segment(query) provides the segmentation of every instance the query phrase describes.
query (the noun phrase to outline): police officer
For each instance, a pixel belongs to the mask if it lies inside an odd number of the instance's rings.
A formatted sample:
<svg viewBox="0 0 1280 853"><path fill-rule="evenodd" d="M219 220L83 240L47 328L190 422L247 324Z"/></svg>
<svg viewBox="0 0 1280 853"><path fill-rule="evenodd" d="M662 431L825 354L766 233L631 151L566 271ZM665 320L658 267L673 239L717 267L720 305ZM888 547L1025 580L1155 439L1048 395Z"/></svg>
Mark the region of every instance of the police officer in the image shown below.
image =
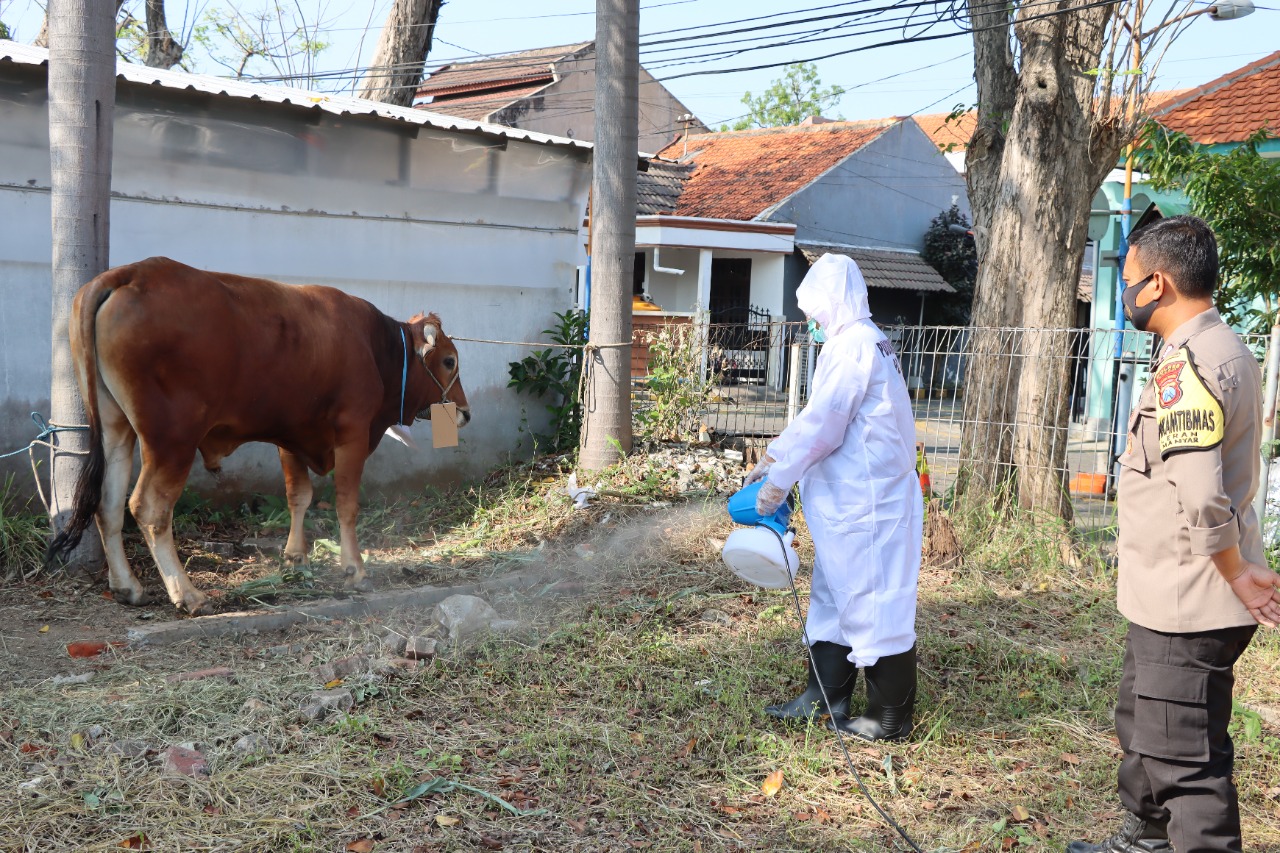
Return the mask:
<svg viewBox="0 0 1280 853"><path fill-rule="evenodd" d="M1214 309L1213 295L1218 276L1217 246L1212 232L1201 219L1177 215L1134 231L1124 272L1123 310L1135 329L1152 331L1164 341L1129 423L1127 448L1120 458L1118 609L1130 621L1114 722L1123 755L1118 774L1120 800L1128 812L1118 833L1101 842L1070 842L1067 853L1204 853L1242 850L1237 794L1232 779L1233 745L1227 729L1232 707L1233 668L1260 624L1273 628L1280 619L1280 577L1265 566L1259 521L1251 505L1259 484L1262 413L1261 375L1256 359Z"/></svg>
<svg viewBox="0 0 1280 853"><path fill-rule="evenodd" d="M911 734L917 682L915 618L924 502L915 470L915 423L897 352L871 319L866 283L856 263L844 255L827 254L817 260L797 289L797 306L808 316L815 341L822 343L808 405L769 446L766 455L746 481L764 480L757 498L757 512L771 516L798 482L816 557L805 633L811 645L807 688L791 701L765 708L770 717L809 722L827 713L824 691L832 714L827 726L866 740L901 740ZM864 715L852 719L848 710L859 666L863 668L868 702Z"/></svg>

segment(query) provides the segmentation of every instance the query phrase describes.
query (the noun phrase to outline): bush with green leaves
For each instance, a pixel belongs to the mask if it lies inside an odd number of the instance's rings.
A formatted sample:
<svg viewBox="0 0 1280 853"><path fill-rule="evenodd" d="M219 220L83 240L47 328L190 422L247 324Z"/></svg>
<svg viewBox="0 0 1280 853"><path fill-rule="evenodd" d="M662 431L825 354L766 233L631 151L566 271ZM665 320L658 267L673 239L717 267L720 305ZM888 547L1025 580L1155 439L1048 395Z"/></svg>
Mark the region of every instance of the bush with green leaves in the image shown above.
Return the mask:
<svg viewBox="0 0 1280 853"><path fill-rule="evenodd" d="M543 331L557 347L535 351L521 360L509 364L509 387L532 396L550 400L545 407L550 416L550 433L534 435L535 451L562 453L574 449L578 444L582 420L580 389L583 360L581 347L586 339L587 317L583 311L571 310L556 314L557 325Z"/></svg>
<svg viewBox="0 0 1280 853"><path fill-rule="evenodd" d="M634 412L636 438L644 442L681 441L695 441L699 437L702 415L719 380L710 367L720 362L720 350L708 347L701 326L669 324L657 327L648 334L649 357L648 374L644 379Z"/></svg>

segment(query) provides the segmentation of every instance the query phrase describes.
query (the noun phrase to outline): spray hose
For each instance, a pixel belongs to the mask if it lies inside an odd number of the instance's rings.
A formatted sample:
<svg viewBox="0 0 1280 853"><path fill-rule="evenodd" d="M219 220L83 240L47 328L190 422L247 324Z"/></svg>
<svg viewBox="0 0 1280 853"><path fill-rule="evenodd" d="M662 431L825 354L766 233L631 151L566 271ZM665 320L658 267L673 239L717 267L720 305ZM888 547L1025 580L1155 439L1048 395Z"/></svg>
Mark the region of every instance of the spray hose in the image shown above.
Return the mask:
<svg viewBox="0 0 1280 853"><path fill-rule="evenodd" d="M852 759L843 735L838 726L832 726L847 764L861 792L879 814L898 834L915 853L926 853L891 816L877 802L866 787ZM793 578L790 578L790 589L796 612L800 622L810 666L817 672L816 662L813 658L812 645L809 639L802 609ZM824 706L829 717L834 720L834 716L826 689L821 678L814 677L821 693ZM786 547L781 534L772 528L764 526L775 535L783 552L783 561L786 565Z"/></svg>

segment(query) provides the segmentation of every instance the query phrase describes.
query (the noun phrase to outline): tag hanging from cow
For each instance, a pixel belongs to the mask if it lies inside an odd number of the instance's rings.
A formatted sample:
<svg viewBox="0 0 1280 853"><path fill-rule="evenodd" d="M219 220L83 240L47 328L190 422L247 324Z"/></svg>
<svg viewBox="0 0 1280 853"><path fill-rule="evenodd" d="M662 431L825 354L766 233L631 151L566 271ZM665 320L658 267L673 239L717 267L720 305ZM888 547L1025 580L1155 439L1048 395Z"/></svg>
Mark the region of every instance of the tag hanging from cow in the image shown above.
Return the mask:
<svg viewBox="0 0 1280 853"><path fill-rule="evenodd" d="M459 377L458 353L435 314L417 315L406 323L387 316L368 302L334 288L314 285L286 285L262 279L201 271L163 257L110 269L84 286L75 297L70 322L70 342L90 431L90 449L69 523L50 543L48 561L67 556L94 519L104 542L111 589L117 600L136 605L146 601L143 588L129 567L121 538L126 497L174 605L196 615L207 608L206 596L193 587L176 552L172 529L173 508L198 453L207 471L219 475L222 460L246 441L277 445L291 518L284 558L304 562L308 553L303 517L313 495L309 473L334 474L345 586L360 591L371 589L356 537L359 488L365 462L390 428L427 417L432 405L452 404L457 428L470 421L470 410ZM141 445L143 465L132 495L127 496L135 445Z"/></svg>

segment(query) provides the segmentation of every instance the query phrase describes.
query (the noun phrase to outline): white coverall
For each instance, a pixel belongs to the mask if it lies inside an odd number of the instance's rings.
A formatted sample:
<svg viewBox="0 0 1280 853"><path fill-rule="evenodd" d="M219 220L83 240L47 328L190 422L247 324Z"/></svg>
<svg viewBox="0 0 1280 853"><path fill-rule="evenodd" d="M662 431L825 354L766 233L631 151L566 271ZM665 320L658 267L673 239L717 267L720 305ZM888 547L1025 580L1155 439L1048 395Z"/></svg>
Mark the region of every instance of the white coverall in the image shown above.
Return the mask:
<svg viewBox="0 0 1280 853"><path fill-rule="evenodd" d="M797 290L798 307L821 327L828 337L819 357L807 406L767 448L774 461L767 474L768 481L786 492L798 481L804 513L816 554L806 629L810 643L826 641L852 648L849 659L860 667L872 666L880 658L908 651L915 642L915 616L922 541L923 497L915 466L915 427L909 396L895 349L870 318L866 284L856 263L846 256L826 254L815 263Z"/></svg>

